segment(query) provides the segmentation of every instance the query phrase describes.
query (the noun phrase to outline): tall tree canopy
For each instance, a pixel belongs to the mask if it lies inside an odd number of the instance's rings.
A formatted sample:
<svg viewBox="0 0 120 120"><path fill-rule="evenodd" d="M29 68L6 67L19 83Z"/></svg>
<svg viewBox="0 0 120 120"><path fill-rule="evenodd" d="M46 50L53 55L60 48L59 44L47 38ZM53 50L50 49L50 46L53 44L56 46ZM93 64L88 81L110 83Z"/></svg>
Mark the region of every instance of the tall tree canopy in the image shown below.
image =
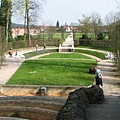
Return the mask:
<svg viewBox="0 0 120 120"><path fill-rule="evenodd" d="M12 12L11 11L12 7L12 3L11 0L1 0L0 13L0 24L1 26L5 26L5 37L6 35L5 41L7 42L12 40L12 35L11 20Z"/></svg>

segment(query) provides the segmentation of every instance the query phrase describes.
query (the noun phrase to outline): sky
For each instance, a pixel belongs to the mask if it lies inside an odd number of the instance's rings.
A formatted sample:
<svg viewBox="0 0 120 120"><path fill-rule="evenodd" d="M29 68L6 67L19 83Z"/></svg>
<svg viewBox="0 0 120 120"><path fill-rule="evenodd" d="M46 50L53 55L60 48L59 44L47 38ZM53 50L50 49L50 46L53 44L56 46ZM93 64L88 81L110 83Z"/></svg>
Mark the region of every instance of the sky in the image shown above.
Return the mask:
<svg viewBox="0 0 120 120"><path fill-rule="evenodd" d="M69 26L70 23L78 23L78 19L82 19L82 15L85 14L85 15L89 15L94 12L100 14L102 20L103 19L104 19L107 14L113 11L114 12L118 11L119 10L118 6L120 6L120 2L117 3L118 0L46 0L45 4L43 4L43 13L42 13L40 18L38 18L38 20L37 24L41 24L56 25L56 22L59 21L60 25L64 25L66 22ZM39 0L35 0L39 3L41 1Z"/></svg>

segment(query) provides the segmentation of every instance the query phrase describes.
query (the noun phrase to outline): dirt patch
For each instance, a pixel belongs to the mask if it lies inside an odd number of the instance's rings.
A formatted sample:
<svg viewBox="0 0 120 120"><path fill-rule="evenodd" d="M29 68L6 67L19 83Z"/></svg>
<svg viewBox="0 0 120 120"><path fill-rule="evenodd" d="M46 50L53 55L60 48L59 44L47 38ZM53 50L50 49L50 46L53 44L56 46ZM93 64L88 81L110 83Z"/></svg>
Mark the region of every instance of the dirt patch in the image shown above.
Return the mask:
<svg viewBox="0 0 120 120"><path fill-rule="evenodd" d="M45 96L58 97L67 98L68 96L68 94L62 93L52 93L48 95L46 94L43 95L30 93L23 94L25 93L17 93L17 94L13 92L3 92L5 93L1 93L0 96L3 96L1 97L6 96Z"/></svg>

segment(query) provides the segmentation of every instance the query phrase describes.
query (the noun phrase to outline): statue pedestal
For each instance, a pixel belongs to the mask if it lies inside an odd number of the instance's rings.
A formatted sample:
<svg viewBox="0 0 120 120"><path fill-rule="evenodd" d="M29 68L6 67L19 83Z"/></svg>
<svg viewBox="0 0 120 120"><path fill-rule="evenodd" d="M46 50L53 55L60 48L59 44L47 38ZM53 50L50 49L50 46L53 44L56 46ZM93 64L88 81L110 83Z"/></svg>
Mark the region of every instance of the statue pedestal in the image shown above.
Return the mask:
<svg viewBox="0 0 120 120"><path fill-rule="evenodd" d="M73 52L74 50L74 44L73 37L73 33L70 33L70 34L65 40L62 44L63 45L60 44L59 48L59 52Z"/></svg>

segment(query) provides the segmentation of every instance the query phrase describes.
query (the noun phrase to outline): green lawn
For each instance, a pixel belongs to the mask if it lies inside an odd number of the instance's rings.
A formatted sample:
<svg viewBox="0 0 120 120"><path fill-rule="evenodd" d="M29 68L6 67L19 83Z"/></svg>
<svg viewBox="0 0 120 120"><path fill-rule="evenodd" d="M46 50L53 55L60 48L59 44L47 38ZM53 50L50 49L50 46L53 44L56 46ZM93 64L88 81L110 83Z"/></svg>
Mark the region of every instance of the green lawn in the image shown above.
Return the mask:
<svg viewBox="0 0 120 120"><path fill-rule="evenodd" d="M34 60L26 60L18 70L11 78L7 83L7 84L11 84L30 85L52 85L67 86L65 85L72 86L80 86L78 85L87 86L93 84L94 76L94 75L88 73L89 69L90 68L94 65L96 64L95 60L89 58L80 54L75 53L67 54L56 53L48 56L42 57L42 59ZM44 57L50 58L52 59L47 59ZM60 59L57 59L58 58ZM63 59L64 58L66 59Z"/></svg>
<svg viewBox="0 0 120 120"><path fill-rule="evenodd" d="M51 54L40 57L41 58L60 58L73 59L92 59L84 55L77 53L53 53L55 54Z"/></svg>
<svg viewBox="0 0 120 120"><path fill-rule="evenodd" d="M111 51L112 53L112 49L109 47L100 47L96 46L98 47L92 46L80 46L77 48L86 48L99 50L107 51Z"/></svg>
<svg viewBox="0 0 120 120"><path fill-rule="evenodd" d="M75 51L73 52L83 53L92 55L98 57L98 58L103 59L105 58L105 53L97 52L98 51L85 50L79 49L75 49Z"/></svg>

